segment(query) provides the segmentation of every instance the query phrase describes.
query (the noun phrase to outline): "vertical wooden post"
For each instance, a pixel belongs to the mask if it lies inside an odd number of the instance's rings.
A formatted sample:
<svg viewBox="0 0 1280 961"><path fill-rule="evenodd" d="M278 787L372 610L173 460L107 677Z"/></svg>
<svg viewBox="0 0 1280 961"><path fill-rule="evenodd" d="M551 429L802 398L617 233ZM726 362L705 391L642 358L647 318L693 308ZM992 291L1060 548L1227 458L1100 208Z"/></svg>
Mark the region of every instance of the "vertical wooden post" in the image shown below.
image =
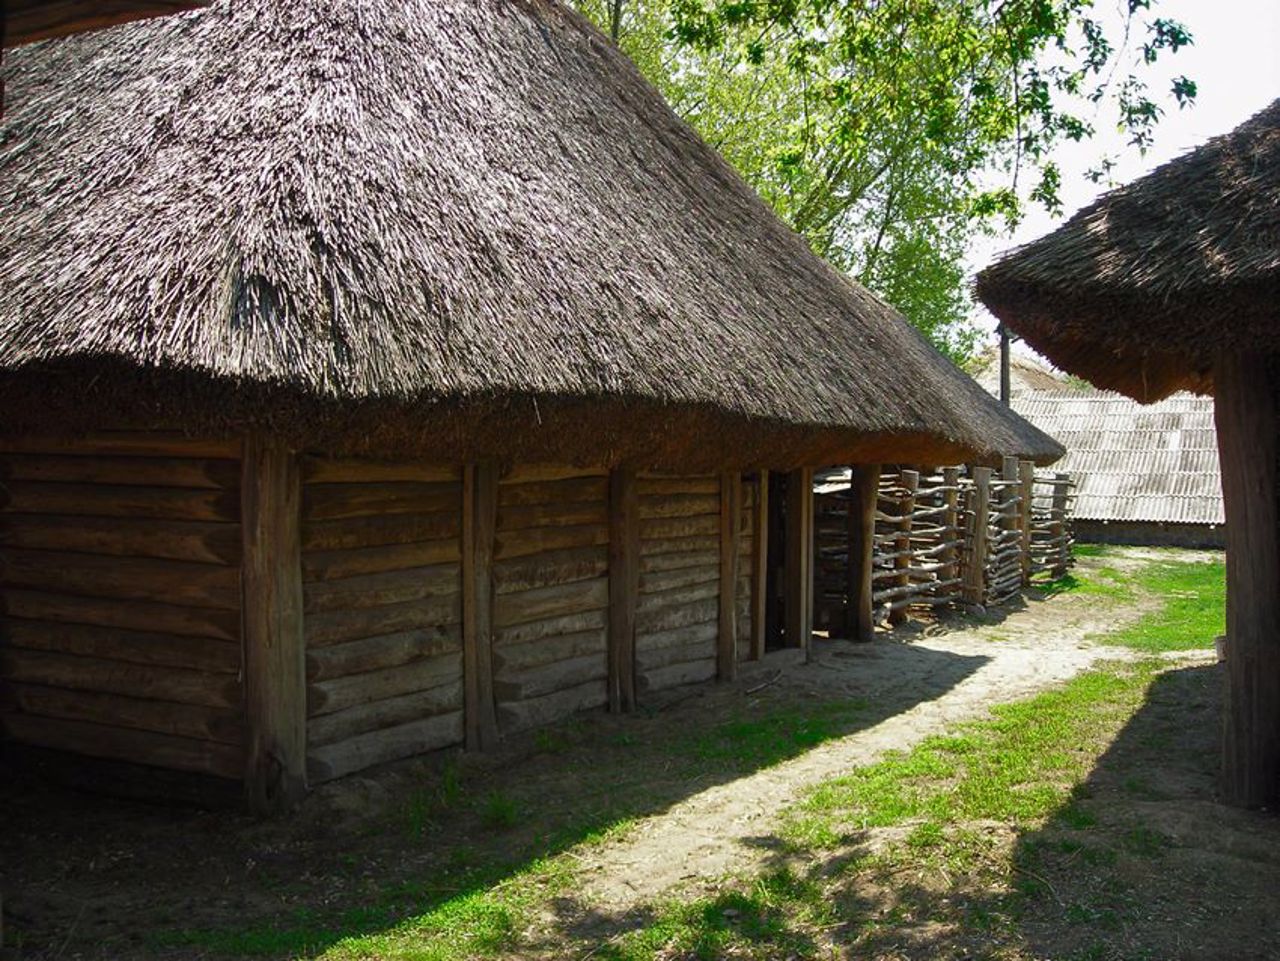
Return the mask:
<svg viewBox="0 0 1280 961"><path fill-rule="evenodd" d="M877 508L880 468L879 464L855 466L851 468L848 539L848 573L847 597L851 638L864 642L872 641L874 637L872 590L873 586L875 516Z"/></svg>
<svg viewBox="0 0 1280 961"><path fill-rule="evenodd" d="M1030 461L1020 461L1019 466L1021 484L1020 489L1022 500L1019 518L1021 534L1021 556L1022 582L1024 586L1030 585L1032 570L1032 535L1035 464Z"/></svg>
<svg viewBox="0 0 1280 961"><path fill-rule="evenodd" d="M1051 574L1056 578L1065 575L1068 569L1069 553L1068 549L1066 520L1069 492L1070 474L1057 472L1054 477L1051 512L1051 524L1050 528L1055 548L1055 559Z"/></svg>
<svg viewBox="0 0 1280 961"><path fill-rule="evenodd" d="M722 681L732 680L736 676L737 654L737 588L741 539L742 494L741 475L736 472L725 472L720 475L720 544L718 633L717 654L717 678Z"/></svg>
<svg viewBox="0 0 1280 961"><path fill-rule="evenodd" d="M812 630L814 537L813 532L813 511L812 468L800 468L789 473L787 491L786 542L786 615L785 629L788 645L802 648L808 657Z"/></svg>
<svg viewBox="0 0 1280 961"><path fill-rule="evenodd" d="M609 482L609 550L608 680L609 710L616 713L633 711L636 703L635 680L635 648L636 614L640 576L640 544L638 499L636 473L632 468L619 467L611 471Z"/></svg>
<svg viewBox="0 0 1280 961"><path fill-rule="evenodd" d="M766 645L766 624L768 568L769 522L769 471L761 469L758 473L758 486L754 508L752 543L751 624L750 651L749 656L751 660L759 660L764 657Z"/></svg>
<svg viewBox="0 0 1280 961"><path fill-rule="evenodd" d="M1280 485L1280 423L1275 380L1280 359L1259 353L1222 356L1214 367L1215 417L1221 465L1227 540L1227 612L1226 681L1223 718L1221 791L1225 803L1248 808L1280 806L1280 512L1277 508Z"/></svg>
<svg viewBox="0 0 1280 961"><path fill-rule="evenodd" d="M960 531L959 502L959 467L945 467L942 472L944 490L942 496L943 508L940 523L946 529L941 537L950 544L954 544ZM954 546L947 546L942 550L939 560L944 565L939 572L939 580L946 581L956 580L960 575L960 567L957 552ZM946 594L957 596L960 592L959 585L953 585L946 589Z"/></svg>
<svg viewBox="0 0 1280 961"><path fill-rule="evenodd" d="M900 571L891 582L895 588L904 588L910 584L909 570L912 565L911 542L912 518L915 508L915 496L919 481L918 471L902 470L899 475L902 485L906 490L899 507L900 518L897 524L897 536L894 543L894 568ZM908 620L906 604L889 612L889 625L899 625ZM892 597L891 604L907 601L905 592Z"/></svg>
<svg viewBox="0 0 1280 961"><path fill-rule="evenodd" d="M296 456L277 439L254 432L245 439L242 464L241 519L243 554L241 570L247 748L245 777L248 805L256 814L272 814L287 810L306 794L306 684L301 563L301 480Z"/></svg>
<svg viewBox="0 0 1280 961"><path fill-rule="evenodd" d="M462 562L465 745L468 750L483 750L494 746L498 739L492 668L493 598L492 567L496 529L498 473L493 464L466 465L463 476Z"/></svg>
<svg viewBox="0 0 1280 961"><path fill-rule="evenodd" d="M964 596L967 603L981 606L985 601L985 571L988 548L989 515L991 468L983 467L973 467L972 472L974 483L969 492L971 502L969 514L973 525L964 561Z"/></svg>

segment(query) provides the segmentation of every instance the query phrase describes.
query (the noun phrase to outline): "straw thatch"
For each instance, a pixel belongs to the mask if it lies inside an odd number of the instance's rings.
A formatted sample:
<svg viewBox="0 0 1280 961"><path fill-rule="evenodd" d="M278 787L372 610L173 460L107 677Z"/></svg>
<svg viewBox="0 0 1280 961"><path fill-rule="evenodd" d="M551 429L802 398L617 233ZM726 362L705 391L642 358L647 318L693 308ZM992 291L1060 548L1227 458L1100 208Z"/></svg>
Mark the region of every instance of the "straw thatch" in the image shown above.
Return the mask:
<svg viewBox="0 0 1280 961"><path fill-rule="evenodd" d="M978 275L977 293L990 309L1059 367L1147 402L1179 389L1210 392L1213 355L1224 350L1276 350L1280 345L1280 116L1279 99L1234 131L1211 141L1129 185L1109 193L1053 233L1018 250Z"/></svg>
<svg viewBox="0 0 1280 961"><path fill-rule="evenodd" d="M473 457L529 457L770 466L885 457L933 461L1011 451L1046 462L1060 454L1057 444L996 404L936 352L889 307L833 271L784 226L726 164L677 118L631 64L583 18L547 0L234 0L207 10L16 51L8 65L13 109L0 133L0 391L9 431L145 417L201 430L264 422L298 442L340 449Z"/></svg>
<svg viewBox="0 0 1280 961"><path fill-rule="evenodd" d="M150 17L166 15L207 5L205 0L3 0L0 4L0 34L3 38L3 48L105 27Z"/></svg>

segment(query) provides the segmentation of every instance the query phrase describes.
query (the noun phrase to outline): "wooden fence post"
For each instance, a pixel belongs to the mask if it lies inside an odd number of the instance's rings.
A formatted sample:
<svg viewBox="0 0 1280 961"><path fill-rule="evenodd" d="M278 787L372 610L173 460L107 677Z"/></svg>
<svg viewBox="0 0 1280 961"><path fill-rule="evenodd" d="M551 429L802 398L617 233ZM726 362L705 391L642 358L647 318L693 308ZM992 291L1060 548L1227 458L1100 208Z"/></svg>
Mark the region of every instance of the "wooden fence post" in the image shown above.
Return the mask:
<svg viewBox="0 0 1280 961"><path fill-rule="evenodd" d="M754 508L754 528L752 534L751 633L749 658L758 661L764 657L766 645L766 626L768 567L769 519L769 471L761 469L758 473L758 487Z"/></svg>
<svg viewBox="0 0 1280 961"><path fill-rule="evenodd" d="M615 713L632 711L636 703L635 680L635 627L640 575L640 547L637 481L635 470L620 466L609 473L609 525L608 574L609 582L607 660L609 709Z"/></svg>
<svg viewBox="0 0 1280 961"><path fill-rule="evenodd" d="M964 594L966 602L975 605L982 605L985 601L986 578L985 571L988 548L988 538L991 468L975 467L972 472L974 482L968 493L971 500L969 515L972 528L968 550L965 554L964 569Z"/></svg>
<svg viewBox="0 0 1280 961"><path fill-rule="evenodd" d="M1021 461L1019 467L1021 484L1020 488L1022 500L1019 516L1021 532L1021 556L1022 582L1024 586L1030 585L1032 572L1032 539L1035 466L1032 461Z"/></svg>
<svg viewBox="0 0 1280 961"><path fill-rule="evenodd" d="M245 786L249 808L259 815L279 813L295 805L307 792L306 759L307 707L301 554L301 477L296 455L275 438L253 433L245 439L241 470L241 532L243 551L241 571L246 717L248 729Z"/></svg>
<svg viewBox="0 0 1280 961"><path fill-rule="evenodd" d="M1054 474L1050 530L1053 538L1052 543L1056 545L1055 556L1051 573L1056 578L1065 575L1068 569L1069 551L1066 520L1069 491L1070 474L1059 472Z"/></svg>
<svg viewBox="0 0 1280 961"><path fill-rule="evenodd" d="M800 468L788 473L786 541L786 619L785 628L788 646L801 647L809 658L811 634L814 586L813 569L814 538L813 533L813 516L814 498L811 468Z"/></svg>
<svg viewBox="0 0 1280 961"><path fill-rule="evenodd" d="M959 506L959 467L945 467L942 472L944 490L942 499L944 508L941 518L941 525L946 528L941 537L953 542L960 527ZM944 566L939 570L939 581L956 580L960 575L960 568L956 548L948 545L941 553L940 561ZM952 585L946 592L953 595L961 594L961 585Z"/></svg>
<svg viewBox="0 0 1280 961"><path fill-rule="evenodd" d="M496 530L498 471L494 465L466 465L463 472L462 554L464 706L465 747L469 750L483 750L494 746L498 739L492 665L493 597L492 568Z"/></svg>
<svg viewBox="0 0 1280 961"><path fill-rule="evenodd" d="M720 547L717 664L717 679L723 681L733 680L736 675L737 655L737 588L741 539L742 494L741 475L736 472L725 472L720 475Z"/></svg>
<svg viewBox="0 0 1280 961"><path fill-rule="evenodd" d="M872 595L873 591L874 545L880 465L852 466L848 522L848 568L847 601L849 616L849 632L852 638L866 643L874 639L873 605Z"/></svg>
<svg viewBox="0 0 1280 961"><path fill-rule="evenodd" d="M915 509L915 497L919 481L919 472L910 470L902 470L899 475L902 486L906 491L899 506L900 518L897 523L897 536L894 542L894 569L900 572L890 582L896 590L910 585L909 571L912 566L911 533L913 522L912 515ZM895 609L891 609L888 616L889 624L895 626L904 623L908 618L906 604ZM889 603L897 603L906 600L906 596L899 596Z"/></svg>

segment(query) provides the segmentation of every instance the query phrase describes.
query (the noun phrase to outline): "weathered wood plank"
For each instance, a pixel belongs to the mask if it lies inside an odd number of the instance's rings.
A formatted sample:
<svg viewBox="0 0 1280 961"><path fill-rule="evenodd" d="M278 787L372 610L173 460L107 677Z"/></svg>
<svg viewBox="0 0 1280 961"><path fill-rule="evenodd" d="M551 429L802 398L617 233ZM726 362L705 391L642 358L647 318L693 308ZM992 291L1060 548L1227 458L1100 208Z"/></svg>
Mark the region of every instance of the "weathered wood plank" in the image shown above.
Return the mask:
<svg viewBox="0 0 1280 961"><path fill-rule="evenodd" d="M604 500L597 502L538 504L499 507L497 523L500 530L509 531L536 528L603 524L607 523L607 504Z"/></svg>
<svg viewBox="0 0 1280 961"><path fill-rule="evenodd" d="M606 547L598 546L534 554L495 562L493 572L495 590L500 595L546 587L569 582L594 579L606 574L608 570L608 551Z"/></svg>
<svg viewBox="0 0 1280 961"><path fill-rule="evenodd" d="M239 520L239 494L233 490L138 486L27 482L7 482L0 491L0 509L7 513L85 515L92 516L235 522Z"/></svg>
<svg viewBox="0 0 1280 961"><path fill-rule="evenodd" d="M786 612L785 631L787 645L809 651L812 631L813 571L813 517L812 468L799 468L788 475L786 515L786 565L785 578Z"/></svg>
<svg viewBox="0 0 1280 961"><path fill-rule="evenodd" d="M687 684L704 682L714 678L716 669L716 660L714 656L707 659L681 663L640 673L640 686L645 691L654 691Z"/></svg>
<svg viewBox="0 0 1280 961"><path fill-rule="evenodd" d="M547 664L534 668L506 673L495 680L495 694L500 707L504 702L519 701L542 696L593 681L605 682L608 672L607 659L603 651Z"/></svg>
<svg viewBox="0 0 1280 961"><path fill-rule="evenodd" d="M872 584L876 509L881 465L855 465L852 470L847 532L848 543L847 598L851 622L850 633L853 638L867 643L874 639Z"/></svg>
<svg viewBox="0 0 1280 961"><path fill-rule="evenodd" d="M766 650L766 614L768 574L769 492L769 471L761 470L758 474L753 511L751 574L751 615L750 660L759 660L763 658Z"/></svg>
<svg viewBox="0 0 1280 961"><path fill-rule="evenodd" d="M742 511L741 507L742 489L741 474L726 472L720 476L720 559L718 587L719 607L719 630L717 650L717 678L722 681L732 680L736 675L736 646L737 624L736 594L738 578Z"/></svg>
<svg viewBox="0 0 1280 961"><path fill-rule="evenodd" d="M311 717L332 713L356 706L458 682L463 679L463 657L461 652L453 652L383 669L314 682L307 685L307 714Z"/></svg>
<svg viewBox="0 0 1280 961"><path fill-rule="evenodd" d="M0 452L39 454L98 455L124 455L144 457L181 457L231 459L237 460L241 457L242 443L240 437L221 439L193 438L179 432L165 431L124 430L120 431L102 431L80 436L68 436L43 438L27 436L0 438Z"/></svg>
<svg viewBox="0 0 1280 961"><path fill-rule="evenodd" d="M650 497L640 497L639 502L639 512L641 519L698 517L708 515L719 516L720 508L720 498L717 492L705 494L672 494Z"/></svg>
<svg viewBox="0 0 1280 961"><path fill-rule="evenodd" d="M893 544L894 555L893 566L899 573L891 581L894 588L905 594L910 591L910 578L909 571L912 565L911 536L919 478L919 472L911 470L901 470L899 476L900 483L905 490L898 507L900 518L895 525L898 534ZM908 619L907 604L899 606L890 605L888 619L889 625L900 625Z"/></svg>
<svg viewBox="0 0 1280 961"><path fill-rule="evenodd" d="M607 702L613 713L632 711L636 704L635 669L636 618L640 578L640 531L636 474L631 468L621 467L611 472L609 491L609 535L607 587L608 621L606 672Z"/></svg>
<svg viewBox="0 0 1280 961"><path fill-rule="evenodd" d="M396 514L422 514L455 512L462 506L457 484L450 483L405 483L334 484L308 484L303 489L303 516L310 522Z"/></svg>
<svg viewBox="0 0 1280 961"><path fill-rule="evenodd" d="M243 550L242 574L246 721L248 730L245 764L246 795L251 809L260 814L280 812L293 806L306 794L306 682L300 523L301 519L302 488L297 457L279 439L255 433L245 439L241 489Z"/></svg>
<svg viewBox="0 0 1280 961"><path fill-rule="evenodd" d="M709 599L717 599L720 593L718 578L677 588L655 592L642 592L639 596L637 604L637 612L643 614Z"/></svg>
<svg viewBox="0 0 1280 961"><path fill-rule="evenodd" d="M463 486L462 576L463 654L465 691L464 724L465 745L470 750L483 750L496 745L498 733L493 684L492 654L495 623L498 619L492 577L495 549L497 510L498 471L492 464L465 467Z"/></svg>
<svg viewBox="0 0 1280 961"><path fill-rule="evenodd" d="M66 483L96 485L117 485L224 489L239 488L240 468L237 460L219 459L21 454L0 455L0 479L7 483L17 481Z"/></svg>
<svg viewBox="0 0 1280 961"><path fill-rule="evenodd" d="M305 552L322 552L377 548L395 545L419 545L449 540L456 543L461 531L461 502L456 509L444 512L415 514L397 514L383 517L373 516L327 521L304 521L302 545ZM457 558L439 558L444 560Z"/></svg>
<svg viewBox="0 0 1280 961"><path fill-rule="evenodd" d="M714 619L701 622L688 624L665 630L647 632L637 637L637 650L650 650L667 647L697 645L704 648L704 657L713 655L718 634L718 622Z"/></svg>
<svg viewBox="0 0 1280 961"><path fill-rule="evenodd" d="M460 482L462 470L458 465L435 465L406 461L385 461L354 459L333 459L321 456L308 455L301 458L302 479L306 483L369 484L386 483L420 483L431 484Z"/></svg>
<svg viewBox="0 0 1280 961"><path fill-rule="evenodd" d="M238 643L141 631L130 631L100 626L7 618L0 625L0 637L12 648L61 653L138 664L185 668L202 672L235 675L241 670L241 650Z"/></svg>
<svg viewBox="0 0 1280 961"><path fill-rule="evenodd" d="M11 682L7 686L8 698L16 709L24 714L122 727L239 746L244 744L245 726L240 711L92 691L72 690Z"/></svg>
<svg viewBox="0 0 1280 961"><path fill-rule="evenodd" d="M685 517L658 518L640 519L640 532L642 540L659 540L675 538L702 536L714 538L718 549L719 517L717 513Z"/></svg>
<svg viewBox="0 0 1280 961"><path fill-rule="evenodd" d="M12 588L0 593L0 607L6 615L27 619L74 623L236 641L240 640L241 620L239 612L141 601L120 604L111 600Z"/></svg>
<svg viewBox="0 0 1280 961"><path fill-rule="evenodd" d="M459 564L438 564L332 580L309 582L304 585L304 610L308 614L339 610L354 610L457 594L461 589L461 572Z"/></svg>
<svg viewBox="0 0 1280 961"><path fill-rule="evenodd" d="M36 590L63 591L77 595L125 600L153 601L232 611L240 609L240 572L234 567L162 559L111 557L80 553L8 549L0 554L0 580L7 586Z"/></svg>
<svg viewBox="0 0 1280 961"><path fill-rule="evenodd" d="M514 531L498 531L495 556L501 560L558 550L604 545L608 544L608 527L604 524L591 524L549 528L533 528Z"/></svg>
<svg viewBox="0 0 1280 961"><path fill-rule="evenodd" d="M566 634L554 634L535 642L497 645L494 652L495 678L505 678L515 673L587 655L597 655L605 664L607 647L606 632L598 629Z"/></svg>
<svg viewBox="0 0 1280 961"><path fill-rule="evenodd" d="M717 656L714 637L711 643L696 643L685 645L670 645L662 647L641 649L637 654L637 669L642 673L646 673L680 664L704 662L708 656L709 650L713 657Z"/></svg>
<svg viewBox="0 0 1280 961"><path fill-rule="evenodd" d="M652 610L637 612L637 644L642 635L655 633L689 625L707 622L715 622L718 616L718 600L714 597L704 600L672 606L664 605Z"/></svg>
<svg viewBox="0 0 1280 961"><path fill-rule="evenodd" d="M12 514L0 517L0 545L13 548L53 551L68 551L124 557L160 558L186 561L235 565L240 562L241 538L238 524L230 523L57 515Z"/></svg>
<svg viewBox="0 0 1280 961"><path fill-rule="evenodd" d="M463 707L463 684L460 678L456 681L425 690L357 705L338 712L310 718L308 724L308 742L310 750L375 731L398 726L437 715L459 713Z"/></svg>
<svg viewBox="0 0 1280 961"><path fill-rule="evenodd" d="M642 554L640 558L640 568L642 576L655 575L690 568L700 568L699 576L708 569L718 571L719 556L717 550L702 551L660 554Z"/></svg>
<svg viewBox="0 0 1280 961"><path fill-rule="evenodd" d="M185 668L132 663L51 652L7 647L0 649L0 675L8 681L81 691L95 691L149 699L219 708L237 707L242 703L242 691L238 678L232 675L206 673Z"/></svg>
<svg viewBox="0 0 1280 961"><path fill-rule="evenodd" d="M654 563L665 563L658 558L668 558L673 559L696 554L710 554L713 559L711 563L718 563L719 538L718 531L714 534L685 537L641 539L641 565L649 565L651 557ZM644 569L657 569L649 566Z"/></svg>
<svg viewBox="0 0 1280 961"><path fill-rule="evenodd" d="M589 610L574 614L549 618L495 629L495 646L533 643L557 636L574 634L586 631L605 630L607 623L607 612L603 610Z"/></svg>
<svg viewBox="0 0 1280 961"><path fill-rule="evenodd" d="M499 509L529 505L575 504L584 502L602 503L608 500L608 478L604 476L592 476L560 480L515 483L504 482L499 485Z"/></svg>
<svg viewBox="0 0 1280 961"><path fill-rule="evenodd" d="M366 638L326 647L312 648L307 651L306 659L308 680L313 682L400 666L425 658L461 651L461 624L454 624Z"/></svg>
<svg viewBox="0 0 1280 961"><path fill-rule="evenodd" d="M312 784L323 783L378 764L398 760L459 743L463 740L463 712L459 711L374 731L334 743L316 747L309 751L307 765L308 777Z"/></svg>
<svg viewBox="0 0 1280 961"><path fill-rule="evenodd" d="M419 543L386 545L348 550L304 552L302 561L304 580L309 583L321 582L429 566L446 563L458 570L461 557L460 540L455 538Z"/></svg>
<svg viewBox="0 0 1280 961"><path fill-rule="evenodd" d="M605 478L609 471L603 467L582 467L552 464L523 463L512 466L501 478L502 485L511 485L541 482L570 480L578 478L591 477Z"/></svg>
<svg viewBox="0 0 1280 961"><path fill-rule="evenodd" d="M644 594L655 594L679 588L719 581L720 574L719 558L712 556L711 563L698 566L688 566L642 574L640 580L640 591Z"/></svg>
<svg viewBox="0 0 1280 961"><path fill-rule="evenodd" d="M323 647L344 642L414 630L429 629L462 622L462 594L455 594L429 598L408 602L358 610L338 610L307 615L304 622L304 633L308 647Z"/></svg>
<svg viewBox="0 0 1280 961"><path fill-rule="evenodd" d="M660 497L671 495L719 495L719 478L715 475L677 476L658 476L648 475L639 478L637 488L639 496L643 498Z"/></svg>
<svg viewBox="0 0 1280 961"><path fill-rule="evenodd" d="M559 691L541 697L503 703L499 709L499 723L504 734L545 725L578 712L600 707L607 702L606 682L602 680L594 680L567 690Z"/></svg>
<svg viewBox="0 0 1280 961"><path fill-rule="evenodd" d="M241 745L227 744L86 722L9 713L3 717L3 727L8 737L23 744L86 755L238 779L243 775L244 753Z"/></svg>
<svg viewBox="0 0 1280 961"><path fill-rule="evenodd" d="M495 600L493 608L494 623L498 628L572 614L588 610L603 610L608 606L609 590L607 577L598 577L591 580L570 582L521 592L499 595Z"/></svg>

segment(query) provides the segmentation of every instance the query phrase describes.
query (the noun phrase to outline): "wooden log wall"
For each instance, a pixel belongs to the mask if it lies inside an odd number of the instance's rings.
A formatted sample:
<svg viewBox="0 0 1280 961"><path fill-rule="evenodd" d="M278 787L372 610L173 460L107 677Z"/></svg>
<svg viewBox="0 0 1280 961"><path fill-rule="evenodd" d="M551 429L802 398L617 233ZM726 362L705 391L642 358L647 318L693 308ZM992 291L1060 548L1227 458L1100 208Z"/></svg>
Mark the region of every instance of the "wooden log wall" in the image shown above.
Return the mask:
<svg viewBox="0 0 1280 961"><path fill-rule="evenodd" d="M607 701L607 638L609 595L609 478L604 471L559 471L518 468L500 482L498 493L497 542L494 559L494 686L500 730L506 732L534 726Z"/></svg>
<svg viewBox="0 0 1280 961"><path fill-rule="evenodd" d="M0 450L0 592L0 721L5 737L26 745L231 779L241 778L245 766L240 601L240 443L196 441L160 433L110 432L76 440L6 442Z"/></svg>
<svg viewBox="0 0 1280 961"><path fill-rule="evenodd" d="M735 594L736 606L737 660L744 661L753 659L753 628L754 568L755 546L754 533L760 484L760 474L743 475L741 486L742 499L739 532L739 559L737 571L737 584Z"/></svg>
<svg viewBox="0 0 1280 961"><path fill-rule="evenodd" d="M638 481L640 528L640 590L636 618L636 661L638 685L641 692L712 679L715 675L719 616L721 489L719 475L689 476L641 475Z"/></svg>
<svg viewBox="0 0 1280 961"><path fill-rule="evenodd" d="M461 473L458 469L304 457L302 463L302 557L307 680L308 776L312 785L367 767L463 741L463 691L460 539L462 511Z"/></svg>

